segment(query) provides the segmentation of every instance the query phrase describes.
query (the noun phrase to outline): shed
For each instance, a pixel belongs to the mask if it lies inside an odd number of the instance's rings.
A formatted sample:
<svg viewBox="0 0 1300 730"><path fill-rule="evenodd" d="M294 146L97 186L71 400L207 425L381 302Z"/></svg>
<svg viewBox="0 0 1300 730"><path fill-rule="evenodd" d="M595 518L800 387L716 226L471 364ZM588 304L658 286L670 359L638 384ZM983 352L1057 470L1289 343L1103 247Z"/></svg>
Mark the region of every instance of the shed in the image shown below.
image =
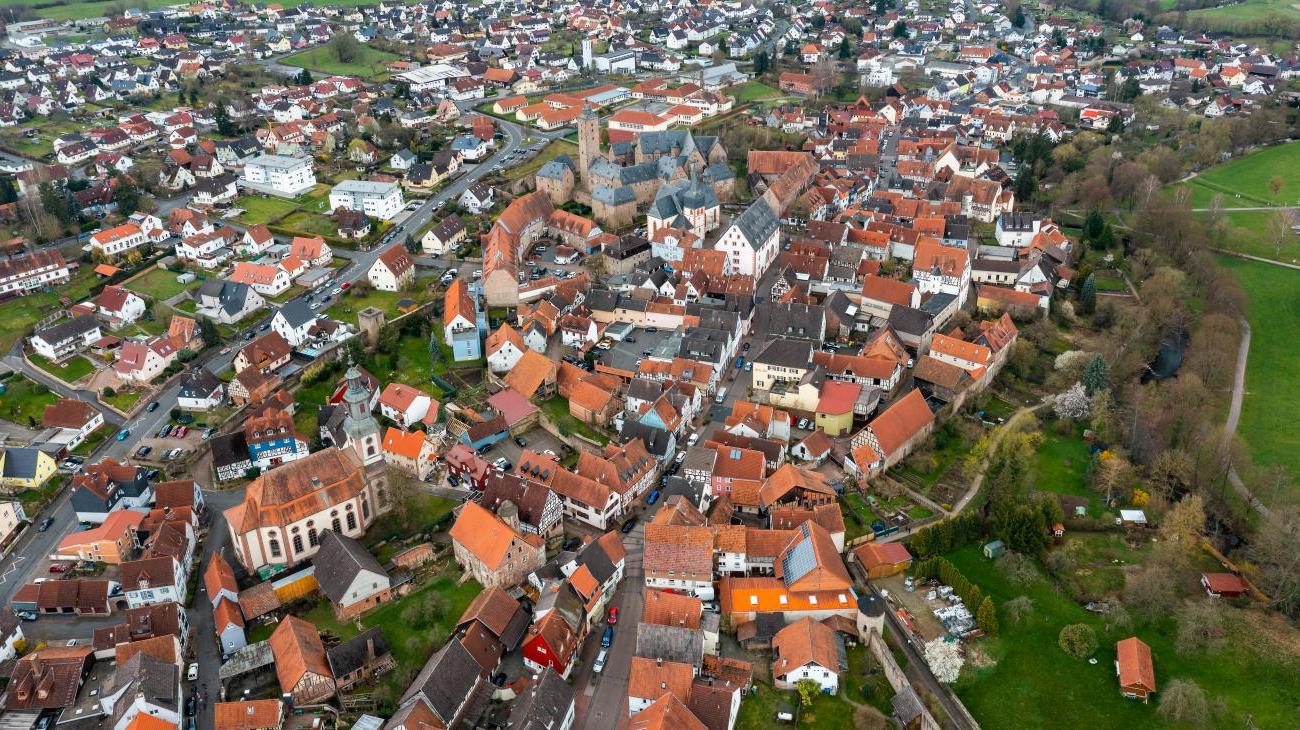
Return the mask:
<svg viewBox="0 0 1300 730"><path fill-rule="evenodd" d="M1244 595L1248 592L1250 586L1237 574L1219 572L1217 573L1202 573L1200 581L1209 596L1214 597L1220 597L1224 596L1233 597Z"/></svg>
<svg viewBox="0 0 1300 730"><path fill-rule="evenodd" d="M1147 518L1145 514L1142 510L1131 510L1121 509L1119 520L1120 524L1129 525L1147 525Z"/></svg>
<svg viewBox="0 0 1300 730"><path fill-rule="evenodd" d="M994 540L984 545L982 550L985 557L991 559L995 559L1001 556L1005 551L1005 544L1000 540Z"/></svg>

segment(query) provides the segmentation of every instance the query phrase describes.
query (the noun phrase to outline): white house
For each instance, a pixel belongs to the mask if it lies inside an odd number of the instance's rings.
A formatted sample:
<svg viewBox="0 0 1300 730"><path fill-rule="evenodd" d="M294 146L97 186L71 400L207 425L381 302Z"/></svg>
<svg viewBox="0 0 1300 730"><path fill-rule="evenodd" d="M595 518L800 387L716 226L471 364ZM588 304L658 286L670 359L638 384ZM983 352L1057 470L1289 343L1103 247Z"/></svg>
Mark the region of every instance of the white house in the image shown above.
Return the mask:
<svg viewBox="0 0 1300 730"><path fill-rule="evenodd" d="M263 154L245 163L243 173L239 180L240 186L265 193L285 197L295 197L308 191L316 185L311 157L295 157L286 155Z"/></svg>
<svg viewBox="0 0 1300 730"><path fill-rule="evenodd" d="M181 381L178 397L178 407L184 410L197 411L210 411L218 407L224 401L224 384L205 367L195 367L186 373Z"/></svg>
<svg viewBox="0 0 1300 730"><path fill-rule="evenodd" d="M346 208L362 212L371 217L386 221L392 219L402 210L404 203L401 187L397 183L354 180L348 180L340 183L330 190L330 213L340 208Z"/></svg>
<svg viewBox="0 0 1300 730"><path fill-rule="evenodd" d="M106 256L115 256L123 254L133 248L146 244L149 240L144 231L137 224L128 222L110 229L100 231L91 236L89 246L91 251Z"/></svg>
<svg viewBox="0 0 1300 730"><path fill-rule="evenodd" d="M760 197L743 212L732 220L715 244L715 249L726 253L731 268L734 273L759 279L776 257L780 247L780 229L777 216L765 199Z"/></svg>
<svg viewBox="0 0 1300 730"><path fill-rule="evenodd" d="M1042 220L1039 216L1028 212L1004 212L998 217L995 230L995 234L998 246L1025 247L1030 245L1033 239L1040 231Z"/></svg>
<svg viewBox="0 0 1300 730"><path fill-rule="evenodd" d="M55 362L60 361L78 352L102 337L100 323L91 315L83 315L62 320L53 326L37 331L29 340L34 350L43 357Z"/></svg>
<svg viewBox="0 0 1300 730"><path fill-rule="evenodd" d="M238 262L229 277L229 281L248 285L255 291L264 296L276 296L289 289L292 283L289 273L283 268L277 265L261 264L250 262Z"/></svg>
<svg viewBox="0 0 1300 730"><path fill-rule="evenodd" d="M297 298L286 304L277 311L271 322L272 329L279 334L292 346L297 347L307 340L309 331L317 319L317 315L302 298Z"/></svg>
<svg viewBox="0 0 1300 730"><path fill-rule="evenodd" d="M414 261L404 247L400 244L395 244L379 256L368 272L367 276L375 290L395 292L400 290L409 282L414 279L415 271Z"/></svg>
<svg viewBox="0 0 1300 730"><path fill-rule="evenodd" d="M121 565L121 586L130 608L134 608L172 601L179 603L184 602L186 589L186 575L179 562L173 557L168 556L126 562Z"/></svg>
<svg viewBox="0 0 1300 730"><path fill-rule="evenodd" d="M809 616L783 627L772 639L773 656L772 673L775 686L783 690L794 690L800 681L808 680L816 683L823 693L834 694L838 691L839 673L842 668L843 645L840 636L828 626Z"/></svg>
<svg viewBox="0 0 1300 730"><path fill-rule="evenodd" d="M461 194L458 203L474 214L480 214L490 209L495 202L495 191L493 187L480 180L469 187Z"/></svg>
<svg viewBox="0 0 1300 730"><path fill-rule="evenodd" d="M404 428L408 428L424 419L433 405L433 400L429 395L418 389L401 383L394 382L385 387L380 396L379 404L381 414Z"/></svg>

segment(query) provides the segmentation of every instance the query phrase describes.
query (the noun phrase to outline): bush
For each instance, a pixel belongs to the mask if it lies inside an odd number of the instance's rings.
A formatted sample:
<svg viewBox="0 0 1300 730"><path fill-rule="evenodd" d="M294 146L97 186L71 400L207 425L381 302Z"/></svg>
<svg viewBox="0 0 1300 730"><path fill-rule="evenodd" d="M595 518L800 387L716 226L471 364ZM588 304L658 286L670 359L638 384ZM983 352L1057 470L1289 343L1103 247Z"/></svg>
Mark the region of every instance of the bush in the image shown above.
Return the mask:
<svg viewBox="0 0 1300 730"><path fill-rule="evenodd" d="M114 388L110 387L105 387L101 392L102 397L110 398L115 396L116 392Z"/></svg>
<svg viewBox="0 0 1300 730"><path fill-rule="evenodd" d="M38 395L44 395L49 393L49 388L45 385L40 383L36 383L33 388L33 392Z"/></svg>
<svg viewBox="0 0 1300 730"><path fill-rule="evenodd" d="M1065 653L1077 659L1085 659L1095 653L1098 647L1098 642L1095 631L1089 626L1085 624L1073 624L1063 627L1058 637L1058 644Z"/></svg>

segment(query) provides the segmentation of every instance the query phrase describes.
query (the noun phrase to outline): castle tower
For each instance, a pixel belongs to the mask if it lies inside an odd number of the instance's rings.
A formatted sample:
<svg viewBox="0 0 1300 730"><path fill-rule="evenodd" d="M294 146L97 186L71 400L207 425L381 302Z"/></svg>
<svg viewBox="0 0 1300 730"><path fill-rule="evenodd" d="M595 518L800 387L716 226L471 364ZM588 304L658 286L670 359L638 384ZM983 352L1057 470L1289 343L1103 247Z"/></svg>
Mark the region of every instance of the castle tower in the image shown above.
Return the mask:
<svg viewBox="0 0 1300 730"><path fill-rule="evenodd" d="M579 172L580 189L591 191L590 166L600 154L600 125L598 116L591 108L585 108L578 118L577 123L579 147Z"/></svg>
<svg viewBox="0 0 1300 730"><path fill-rule="evenodd" d="M358 312L358 318L359 330L362 335L367 349L372 351L376 348L380 332L385 323L386 319L384 312L374 307L366 307Z"/></svg>

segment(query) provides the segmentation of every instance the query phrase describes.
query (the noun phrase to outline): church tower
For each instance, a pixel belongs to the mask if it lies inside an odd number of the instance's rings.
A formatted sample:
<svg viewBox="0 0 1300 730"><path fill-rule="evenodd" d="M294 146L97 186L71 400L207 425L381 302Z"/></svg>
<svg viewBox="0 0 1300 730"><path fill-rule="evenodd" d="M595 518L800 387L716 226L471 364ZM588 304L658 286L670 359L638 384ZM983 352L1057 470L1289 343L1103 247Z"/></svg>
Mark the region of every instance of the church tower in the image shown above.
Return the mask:
<svg viewBox="0 0 1300 730"><path fill-rule="evenodd" d="M578 118L577 122L579 149L579 185L581 189L591 191L590 167L600 154L600 124L598 115L591 108L585 108Z"/></svg>
<svg viewBox="0 0 1300 730"><path fill-rule="evenodd" d="M348 438L348 444L357 454L363 464L368 465L381 461L383 457L379 425L370 410L370 394L365 387L360 370L354 365L350 365L345 375L347 386L343 399L347 413L342 427Z"/></svg>

